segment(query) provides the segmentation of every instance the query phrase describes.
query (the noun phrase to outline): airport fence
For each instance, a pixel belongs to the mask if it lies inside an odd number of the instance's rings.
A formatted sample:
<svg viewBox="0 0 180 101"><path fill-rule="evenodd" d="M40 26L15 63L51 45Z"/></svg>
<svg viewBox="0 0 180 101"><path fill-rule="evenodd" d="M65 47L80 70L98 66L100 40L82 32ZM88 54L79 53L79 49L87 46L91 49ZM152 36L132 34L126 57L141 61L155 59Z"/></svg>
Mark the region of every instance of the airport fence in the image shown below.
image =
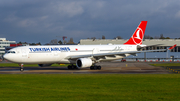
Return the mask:
<svg viewBox="0 0 180 101"><path fill-rule="evenodd" d="M125 61L129 62L127 61L132 62L180 62L180 58L145 58L147 59L143 58L124 58L116 61L127 62Z"/></svg>

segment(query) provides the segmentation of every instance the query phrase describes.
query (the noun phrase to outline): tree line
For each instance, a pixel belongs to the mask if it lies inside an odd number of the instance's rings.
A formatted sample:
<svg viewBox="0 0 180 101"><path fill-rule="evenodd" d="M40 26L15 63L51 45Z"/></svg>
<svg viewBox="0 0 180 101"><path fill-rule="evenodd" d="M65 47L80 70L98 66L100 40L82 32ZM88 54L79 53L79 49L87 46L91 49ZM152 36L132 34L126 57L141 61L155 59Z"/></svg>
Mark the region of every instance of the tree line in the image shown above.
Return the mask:
<svg viewBox="0 0 180 101"><path fill-rule="evenodd" d="M144 39L173 39L169 37L164 37L163 34L160 34L160 36L155 36L153 37L149 35L144 35ZM88 38L86 39L94 39L92 40L99 39L106 39L104 35L102 35L102 38L98 38L94 37ZM124 39L120 36L116 36L118 37L114 37L113 39ZM173 38L176 39L180 39L180 38Z"/></svg>
<svg viewBox="0 0 180 101"><path fill-rule="evenodd" d="M77 44L75 43L74 43L73 38L69 38L71 39L67 42L66 40L60 41L62 40L53 39L48 43L44 44L47 45L59 45L66 44L70 45L73 44ZM36 45L42 45L40 42L36 43L20 42L16 44L23 44Z"/></svg>
<svg viewBox="0 0 180 101"><path fill-rule="evenodd" d="M63 40L63 41L55 39L53 39L48 43L44 44L47 45L59 45L66 44L71 45L76 44L73 40L73 38L70 38L69 41ZM172 39L169 37L164 37L163 33L162 35L161 33L160 36L155 36L153 37L149 35L144 35L144 39ZM42 45L40 42L36 43L30 43L24 42L20 42L17 44L22 44L37 45ZM102 40L107 38L103 35L102 34L102 38L98 38L94 37L88 38L86 39L92 39L93 41L97 39L102 39ZM118 37L114 37L113 39L124 39L120 36L116 36ZM174 38L176 39L180 39L180 38Z"/></svg>

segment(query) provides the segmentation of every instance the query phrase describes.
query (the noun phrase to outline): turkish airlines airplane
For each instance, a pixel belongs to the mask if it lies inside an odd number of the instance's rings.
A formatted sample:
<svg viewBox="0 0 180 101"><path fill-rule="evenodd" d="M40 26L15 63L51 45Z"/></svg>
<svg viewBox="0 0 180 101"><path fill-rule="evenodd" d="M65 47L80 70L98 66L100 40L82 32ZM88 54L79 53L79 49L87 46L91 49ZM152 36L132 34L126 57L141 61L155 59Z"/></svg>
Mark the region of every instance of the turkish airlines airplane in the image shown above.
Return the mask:
<svg viewBox="0 0 180 101"><path fill-rule="evenodd" d="M124 44L110 45L57 45L37 46L23 46L14 48L8 51L3 57L8 60L15 63L21 64L21 66L20 70L23 71L23 64L39 64L39 66L45 66L50 65L56 63L70 64L67 69L72 69L79 68L77 69L83 68L90 67L91 70L96 69L101 69L101 66L94 65L97 63L104 61L110 61L124 58L130 55L136 55L136 53L148 52L159 51L165 51L171 49L173 49L176 45L173 46L168 49L153 50L139 51L138 50L138 49L143 47L147 47L146 45L142 45L142 43L147 23L147 21L141 21L141 22L130 39L125 43ZM75 67L74 63L75 64L77 65Z"/></svg>

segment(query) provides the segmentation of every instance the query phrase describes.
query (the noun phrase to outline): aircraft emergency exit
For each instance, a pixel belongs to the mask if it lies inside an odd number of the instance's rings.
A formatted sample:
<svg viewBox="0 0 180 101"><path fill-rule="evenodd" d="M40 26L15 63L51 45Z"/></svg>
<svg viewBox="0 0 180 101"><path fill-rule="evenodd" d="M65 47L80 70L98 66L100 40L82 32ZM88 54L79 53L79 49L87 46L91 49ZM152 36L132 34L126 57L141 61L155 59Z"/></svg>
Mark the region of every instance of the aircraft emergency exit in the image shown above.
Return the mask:
<svg viewBox="0 0 180 101"><path fill-rule="evenodd" d="M83 68L90 67L91 71L93 69L101 69L101 66L98 66L95 64L104 61L110 61L119 59L124 58L130 55L136 55L136 53L148 52L159 51L165 51L168 49L153 50L139 51L139 48L146 47L148 47L146 45L142 45L142 43L147 23L147 21L141 21L141 22L129 40L123 44L111 45L61 45L33 46L23 46L14 48L8 51L3 57L8 60L15 63L21 64L21 66L20 70L23 71L23 64L39 64L39 66L43 66L50 65L56 63L70 64L67 69L71 69L78 68L78 69ZM176 46L175 44L172 48L168 48L171 49ZM75 67L74 63L75 64L77 65Z"/></svg>

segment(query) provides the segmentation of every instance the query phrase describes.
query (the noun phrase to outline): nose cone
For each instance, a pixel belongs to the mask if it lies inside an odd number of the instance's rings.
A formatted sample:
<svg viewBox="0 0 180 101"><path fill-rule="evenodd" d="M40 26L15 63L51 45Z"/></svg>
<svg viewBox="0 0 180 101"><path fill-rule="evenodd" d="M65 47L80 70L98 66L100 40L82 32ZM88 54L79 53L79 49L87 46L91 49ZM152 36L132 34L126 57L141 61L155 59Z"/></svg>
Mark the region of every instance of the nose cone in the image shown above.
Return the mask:
<svg viewBox="0 0 180 101"><path fill-rule="evenodd" d="M13 62L14 58L15 57L10 54L6 54L2 56L4 57L3 58L9 61Z"/></svg>
<svg viewBox="0 0 180 101"><path fill-rule="evenodd" d="M8 58L8 54L4 54L6 55L3 55L3 58L7 60L10 60Z"/></svg>
<svg viewBox="0 0 180 101"><path fill-rule="evenodd" d="M3 58L9 61L14 62L14 56L11 54L6 54L2 56L4 57Z"/></svg>
<svg viewBox="0 0 180 101"><path fill-rule="evenodd" d="M20 60L19 59L17 55L16 54L6 53L7 54L3 55L3 58L11 62L15 63L19 63Z"/></svg>

